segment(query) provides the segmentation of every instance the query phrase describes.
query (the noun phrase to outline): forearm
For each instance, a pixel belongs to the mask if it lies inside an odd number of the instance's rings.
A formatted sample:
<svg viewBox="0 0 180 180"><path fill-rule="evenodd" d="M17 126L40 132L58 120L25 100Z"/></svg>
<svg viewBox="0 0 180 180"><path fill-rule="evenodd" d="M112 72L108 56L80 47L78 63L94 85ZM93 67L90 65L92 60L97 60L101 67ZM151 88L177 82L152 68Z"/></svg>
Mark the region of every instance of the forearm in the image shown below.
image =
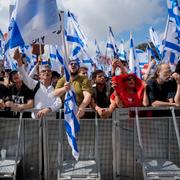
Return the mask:
<svg viewBox="0 0 180 180"><path fill-rule="evenodd" d="M19 69L18 69L22 76L23 80L23 81L28 87L28 88L33 90L36 86L36 84L39 82L35 80L28 76L28 75L23 66L20 66Z"/></svg>
<svg viewBox="0 0 180 180"><path fill-rule="evenodd" d="M144 89L144 93L142 105L144 106L148 106L149 104L149 99L147 94L146 89Z"/></svg>
<svg viewBox="0 0 180 180"><path fill-rule="evenodd" d="M23 104L13 104L12 106L12 110L15 111L20 111L28 109L32 109L33 107L33 102L35 101L31 100L28 100L28 102Z"/></svg>
<svg viewBox="0 0 180 180"><path fill-rule="evenodd" d="M91 100L91 94L89 92L85 91L84 93L83 91L84 98L82 102L79 106L79 108L85 108L90 104Z"/></svg>
<svg viewBox="0 0 180 180"><path fill-rule="evenodd" d="M66 88L64 87L60 88L58 88L54 90L53 95L56 96L63 96L66 92Z"/></svg>
<svg viewBox="0 0 180 180"><path fill-rule="evenodd" d="M176 103L167 102L161 101L154 101L152 104L153 107L166 106L176 106Z"/></svg>
<svg viewBox="0 0 180 180"><path fill-rule="evenodd" d="M62 103L62 102L60 98L61 97L55 97L55 99L54 103L50 106L49 107L52 111L53 112L57 111L60 107L61 109Z"/></svg>
<svg viewBox="0 0 180 180"><path fill-rule="evenodd" d="M25 104L22 104L22 110L29 109L33 108L34 102L34 100L27 100L29 101ZM20 104L20 106L21 106L21 105Z"/></svg>
<svg viewBox="0 0 180 180"><path fill-rule="evenodd" d="M174 98L175 104L176 102L179 106L180 104L180 84L177 84L177 89L176 94Z"/></svg>
<svg viewBox="0 0 180 180"><path fill-rule="evenodd" d="M116 108L117 107L115 102L111 101L111 105L110 103L108 110L111 114Z"/></svg>

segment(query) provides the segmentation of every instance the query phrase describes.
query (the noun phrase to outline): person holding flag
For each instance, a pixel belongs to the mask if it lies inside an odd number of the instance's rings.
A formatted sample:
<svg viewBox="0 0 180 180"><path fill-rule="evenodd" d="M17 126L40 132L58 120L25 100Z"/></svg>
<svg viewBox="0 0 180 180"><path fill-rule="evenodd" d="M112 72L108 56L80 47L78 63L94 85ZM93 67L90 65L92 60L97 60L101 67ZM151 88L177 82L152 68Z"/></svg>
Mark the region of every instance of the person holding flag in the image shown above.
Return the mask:
<svg viewBox="0 0 180 180"><path fill-rule="evenodd" d="M64 98L64 96L67 91L70 90L71 86L72 85L75 91L77 99L78 110L77 113L77 118L80 119L85 113L85 109L89 104L91 100L92 91L92 87L87 77L85 77L78 75L79 66L78 62L75 61L77 60L70 60L68 65L70 73L70 82L66 82L64 75L57 83L56 88L54 94L56 96L61 96L63 100Z"/></svg>

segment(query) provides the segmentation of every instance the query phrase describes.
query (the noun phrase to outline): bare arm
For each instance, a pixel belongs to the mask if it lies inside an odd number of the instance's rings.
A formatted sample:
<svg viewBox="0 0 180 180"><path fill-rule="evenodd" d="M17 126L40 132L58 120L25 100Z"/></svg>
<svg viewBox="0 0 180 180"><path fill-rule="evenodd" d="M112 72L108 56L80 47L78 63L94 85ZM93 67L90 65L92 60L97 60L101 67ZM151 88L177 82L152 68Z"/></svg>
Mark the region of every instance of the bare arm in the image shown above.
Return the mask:
<svg viewBox="0 0 180 180"><path fill-rule="evenodd" d="M5 103L6 107L12 107L10 108L14 111L20 111L33 108L34 104L34 100L32 99L31 99L27 101L27 103L22 104L18 104L8 101Z"/></svg>
<svg viewBox="0 0 180 180"><path fill-rule="evenodd" d="M145 81L144 83L144 87L143 100L142 105L146 107L147 106L149 106L149 99L147 93L147 85Z"/></svg>
<svg viewBox="0 0 180 180"><path fill-rule="evenodd" d="M152 68L156 63L157 62L153 59L149 64L146 72L144 76L144 79L146 82L150 74L150 72Z"/></svg>
<svg viewBox="0 0 180 180"><path fill-rule="evenodd" d="M175 103L179 105L180 105L180 75L177 73L173 73L172 78L174 78L176 80L177 86L176 94L174 98Z"/></svg>
<svg viewBox="0 0 180 180"><path fill-rule="evenodd" d="M83 94L84 98L82 102L79 106L77 114L77 116L79 119L83 116L85 112L85 108L90 104L91 100L91 94L87 91L83 91Z"/></svg>
<svg viewBox="0 0 180 180"><path fill-rule="evenodd" d="M70 90L71 86L69 82L66 82L63 87L59 88L56 88L53 93L54 96L61 96L65 94L66 92Z"/></svg>
<svg viewBox="0 0 180 180"><path fill-rule="evenodd" d="M153 102L152 105L153 107L166 106L178 106L178 104L176 103L169 102L159 101L157 100Z"/></svg>

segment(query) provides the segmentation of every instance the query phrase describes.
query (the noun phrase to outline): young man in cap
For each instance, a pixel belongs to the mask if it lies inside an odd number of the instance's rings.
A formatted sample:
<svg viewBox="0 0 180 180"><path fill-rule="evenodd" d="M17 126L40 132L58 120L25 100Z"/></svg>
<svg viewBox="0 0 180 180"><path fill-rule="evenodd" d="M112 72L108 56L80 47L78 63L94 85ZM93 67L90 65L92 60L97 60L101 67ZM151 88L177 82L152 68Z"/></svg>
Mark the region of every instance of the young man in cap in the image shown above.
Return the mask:
<svg viewBox="0 0 180 180"><path fill-rule="evenodd" d="M20 72L23 78L24 83L31 89L36 91L34 101L34 108L39 110L37 114L37 117L40 118L44 117L46 114L52 111L56 111L61 107L62 103L60 98L52 96L53 90L54 92L54 88L51 84L52 73L50 68L48 64L39 66L39 81L37 81L28 76L28 75L23 66L21 55L18 49L16 49L14 55L14 59L17 60L19 68L19 72Z"/></svg>

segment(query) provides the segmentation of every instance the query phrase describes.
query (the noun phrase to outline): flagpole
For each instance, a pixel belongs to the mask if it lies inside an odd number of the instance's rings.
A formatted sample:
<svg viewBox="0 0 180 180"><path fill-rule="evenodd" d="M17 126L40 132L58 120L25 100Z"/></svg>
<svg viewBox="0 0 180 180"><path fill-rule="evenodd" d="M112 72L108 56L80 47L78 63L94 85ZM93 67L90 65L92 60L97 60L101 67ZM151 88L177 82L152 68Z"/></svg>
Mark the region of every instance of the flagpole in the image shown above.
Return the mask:
<svg viewBox="0 0 180 180"><path fill-rule="evenodd" d="M64 50L64 55L65 59L64 63L67 63L69 61L68 56L67 48L65 40L65 35L64 24L64 20L65 16L64 15L64 11L60 11L60 16L63 16L61 17L62 21L62 34L61 32L62 36L61 34L62 37L61 38ZM66 76L65 77L66 79ZM67 79L66 80L67 82Z"/></svg>
<svg viewBox="0 0 180 180"><path fill-rule="evenodd" d="M167 37L167 35L169 27L169 15L168 13L167 21L164 34L163 47L162 52L164 52L165 45Z"/></svg>

